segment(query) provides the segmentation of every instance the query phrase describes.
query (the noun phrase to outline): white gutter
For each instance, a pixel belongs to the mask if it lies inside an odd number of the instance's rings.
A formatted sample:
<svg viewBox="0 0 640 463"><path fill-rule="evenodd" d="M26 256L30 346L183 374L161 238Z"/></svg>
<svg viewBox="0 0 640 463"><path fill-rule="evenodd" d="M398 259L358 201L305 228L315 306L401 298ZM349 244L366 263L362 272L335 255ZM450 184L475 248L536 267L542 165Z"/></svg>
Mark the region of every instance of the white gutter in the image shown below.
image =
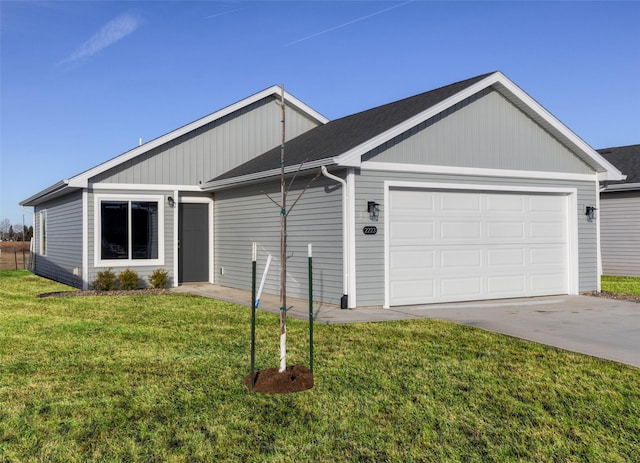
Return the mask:
<svg viewBox="0 0 640 463"><path fill-rule="evenodd" d="M347 182L343 179L329 173L325 166L321 166L321 171L324 176L341 184L342 186L342 211L343 233L343 300L341 300L341 308L348 308L348 298L349 266L349 243L347 230L348 230L347 198Z"/></svg>

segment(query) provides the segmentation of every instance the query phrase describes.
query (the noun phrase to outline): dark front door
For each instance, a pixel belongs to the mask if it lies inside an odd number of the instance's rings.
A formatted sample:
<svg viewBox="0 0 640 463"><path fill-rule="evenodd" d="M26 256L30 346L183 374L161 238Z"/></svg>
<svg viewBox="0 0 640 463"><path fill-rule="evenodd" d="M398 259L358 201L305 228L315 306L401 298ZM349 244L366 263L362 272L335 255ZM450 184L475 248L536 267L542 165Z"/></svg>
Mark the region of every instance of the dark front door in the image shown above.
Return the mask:
<svg viewBox="0 0 640 463"><path fill-rule="evenodd" d="M209 281L209 241L208 237L209 229L208 204L192 203L179 203L179 214L178 241L179 245L178 260L178 271L179 282L204 282Z"/></svg>

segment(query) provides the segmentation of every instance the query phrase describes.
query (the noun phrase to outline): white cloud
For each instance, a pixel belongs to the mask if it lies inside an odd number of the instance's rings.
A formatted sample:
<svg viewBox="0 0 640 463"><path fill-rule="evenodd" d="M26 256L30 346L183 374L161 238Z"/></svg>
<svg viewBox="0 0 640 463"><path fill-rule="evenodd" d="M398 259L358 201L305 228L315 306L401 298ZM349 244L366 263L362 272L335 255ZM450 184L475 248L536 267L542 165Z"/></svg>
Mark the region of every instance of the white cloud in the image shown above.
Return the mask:
<svg viewBox="0 0 640 463"><path fill-rule="evenodd" d="M128 14L124 14L106 24L88 40L82 44L79 48L66 59L61 62L63 63L74 62L94 55L124 38L135 31L139 27L139 22L132 16Z"/></svg>

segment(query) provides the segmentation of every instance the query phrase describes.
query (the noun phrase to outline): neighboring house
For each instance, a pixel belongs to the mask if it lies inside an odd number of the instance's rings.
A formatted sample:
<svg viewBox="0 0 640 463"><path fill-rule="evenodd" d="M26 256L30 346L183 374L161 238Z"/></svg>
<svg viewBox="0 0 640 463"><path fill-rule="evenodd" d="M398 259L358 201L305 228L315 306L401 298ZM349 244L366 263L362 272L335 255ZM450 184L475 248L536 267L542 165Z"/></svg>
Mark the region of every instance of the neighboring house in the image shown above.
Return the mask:
<svg viewBox="0 0 640 463"><path fill-rule="evenodd" d="M349 307L386 306L577 293L599 289L598 223L585 215L586 208L598 206L599 182L623 180L619 171L499 71L476 77L330 122L291 96L286 95L288 140L285 144L285 170L292 185L287 207L305 190L288 217L288 296L306 297L307 289L307 243L314 244L314 294L317 300ZM278 293L280 209L270 198L279 201L280 142L279 88L275 87L57 184L22 202L35 207L36 273L86 288L99 270L110 266L115 272L131 266L143 276L160 267L169 271L173 285L191 281L206 281L220 285L249 289L251 270L251 242L259 244L259 272L269 253L274 257L264 292Z"/></svg>
<svg viewBox="0 0 640 463"><path fill-rule="evenodd" d="M608 275L640 276L640 145L631 145L597 150L601 155L628 177L623 181L606 182L600 196L602 272Z"/></svg>

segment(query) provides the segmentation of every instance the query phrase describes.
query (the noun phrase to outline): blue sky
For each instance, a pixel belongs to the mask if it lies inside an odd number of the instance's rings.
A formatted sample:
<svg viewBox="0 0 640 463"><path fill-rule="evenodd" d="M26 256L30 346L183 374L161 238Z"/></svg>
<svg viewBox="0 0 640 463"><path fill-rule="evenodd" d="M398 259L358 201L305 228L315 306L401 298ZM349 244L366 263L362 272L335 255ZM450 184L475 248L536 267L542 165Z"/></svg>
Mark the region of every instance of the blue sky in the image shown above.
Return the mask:
<svg viewBox="0 0 640 463"><path fill-rule="evenodd" d="M268 87L283 82L287 90L330 120L487 72L500 70L594 148L640 144L640 2L398 1L199 1L38 2L1 0L0 5L1 72L0 91L0 217L21 224L23 212L16 203L62 179L70 177L137 146L138 140L148 141Z"/></svg>

